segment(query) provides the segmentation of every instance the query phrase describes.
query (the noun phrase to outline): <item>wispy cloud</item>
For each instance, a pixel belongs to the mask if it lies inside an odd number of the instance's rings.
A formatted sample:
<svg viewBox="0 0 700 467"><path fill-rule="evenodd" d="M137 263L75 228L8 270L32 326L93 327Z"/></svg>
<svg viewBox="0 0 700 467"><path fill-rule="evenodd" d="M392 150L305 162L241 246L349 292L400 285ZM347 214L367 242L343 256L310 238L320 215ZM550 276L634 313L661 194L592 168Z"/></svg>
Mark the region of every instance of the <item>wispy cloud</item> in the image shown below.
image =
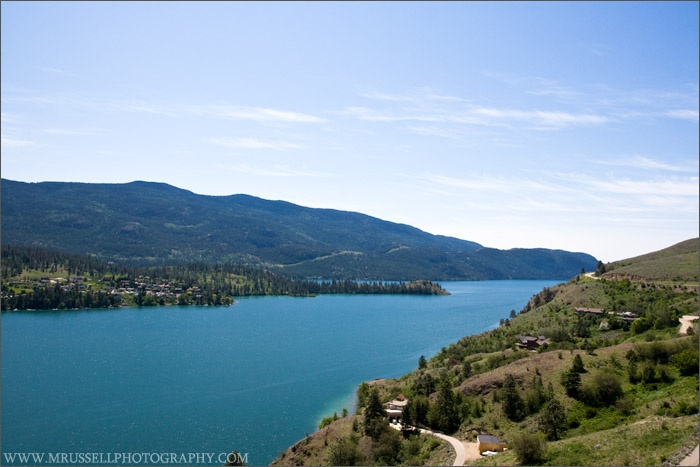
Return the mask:
<svg viewBox="0 0 700 467"><path fill-rule="evenodd" d="M284 141L269 141L252 138L240 138L219 137L207 139L209 143L219 146L230 148L257 149L267 149L279 151L283 151L293 149L300 149L303 147L297 144Z"/></svg>
<svg viewBox="0 0 700 467"><path fill-rule="evenodd" d="M265 168L252 166L247 164L241 164L233 168L238 172L239 172L268 177L319 177L328 176L328 174L317 172L301 170L282 165L282 166L265 167Z"/></svg>
<svg viewBox="0 0 700 467"><path fill-rule="evenodd" d="M671 118L689 120L697 122L699 119L700 113L696 108L695 110L691 109L680 109L676 110L670 110L665 112L664 115Z"/></svg>
<svg viewBox="0 0 700 467"><path fill-rule="evenodd" d="M313 115L297 112L270 108L226 105L213 105L206 108L213 113L221 117L235 119L248 120L260 122L276 122L299 123L317 123L324 122L324 119Z"/></svg>
<svg viewBox="0 0 700 467"><path fill-rule="evenodd" d="M576 125L600 125L608 122L612 119L602 115L590 114L580 114L561 111L521 110L494 108L482 108L473 109L473 113L483 116L496 119L517 120L522 121L539 126L561 128Z"/></svg>
<svg viewBox="0 0 700 467"><path fill-rule="evenodd" d="M353 116L359 120L381 122L407 122L440 123L461 125L509 127L518 124L536 130L548 130L579 126L603 125L614 120L606 114L589 111L582 112L560 109L512 108L478 105L463 97L443 95L431 91L401 96L384 94L377 92L360 94L361 96L378 102L378 108L363 106L350 106L345 108L344 114ZM560 95L566 92L573 96L574 92L561 89L542 89L538 92L544 95L556 92Z"/></svg>
<svg viewBox="0 0 700 467"><path fill-rule="evenodd" d="M86 128L76 128L72 129L68 128L49 128L44 130L45 133L58 136L88 136L93 135L100 134L105 131L100 129Z"/></svg>
<svg viewBox="0 0 700 467"><path fill-rule="evenodd" d="M1 135L0 138L1 146L8 148L14 148L32 146L36 144L33 141L17 139L10 137L6 135Z"/></svg>
<svg viewBox="0 0 700 467"><path fill-rule="evenodd" d="M651 170L659 170L679 172L697 171L697 163L695 167L678 165L656 160L645 156L637 155L638 156L615 158L608 160L597 160L593 162L601 165L644 169Z"/></svg>
<svg viewBox="0 0 700 467"><path fill-rule="evenodd" d="M68 76L73 77L78 77L78 75L74 73L59 68L51 67L47 67L49 66L45 67L40 67L39 69L41 72L56 75Z"/></svg>

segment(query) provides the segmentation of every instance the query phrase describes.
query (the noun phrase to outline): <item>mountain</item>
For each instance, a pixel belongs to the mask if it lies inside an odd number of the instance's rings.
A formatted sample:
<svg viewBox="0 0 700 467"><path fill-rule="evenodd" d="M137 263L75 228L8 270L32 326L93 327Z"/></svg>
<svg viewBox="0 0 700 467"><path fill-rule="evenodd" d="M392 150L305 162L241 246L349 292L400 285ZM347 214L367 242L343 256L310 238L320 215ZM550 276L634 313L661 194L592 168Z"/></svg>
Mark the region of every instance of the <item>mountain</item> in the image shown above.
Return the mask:
<svg viewBox="0 0 700 467"><path fill-rule="evenodd" d="M437 280L460 279L464 280L568 278L578 274L582 268L591 271L596 269L597 260L588 254L544 249L524 249L502 250L486 248L474 242L427 233L411 226L389 222L359 213L303 207L282 201L270 201L246 195L203 196L165 184L139 181L125 184L98 184L54 182L26 183L2 179L2 243L45 246L72 253L93 254L107 260L155 263L186 261L235 262L265 267L292 275L307 277L402 280L428 278Z"/></svg>

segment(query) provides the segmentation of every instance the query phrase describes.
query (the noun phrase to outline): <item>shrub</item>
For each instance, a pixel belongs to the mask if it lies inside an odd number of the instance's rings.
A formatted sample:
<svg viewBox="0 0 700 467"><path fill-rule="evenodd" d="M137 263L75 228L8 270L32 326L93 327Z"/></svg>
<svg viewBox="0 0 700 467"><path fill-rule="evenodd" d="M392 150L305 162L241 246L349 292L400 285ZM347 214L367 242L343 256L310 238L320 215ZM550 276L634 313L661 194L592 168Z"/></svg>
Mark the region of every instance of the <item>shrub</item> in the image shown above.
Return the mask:
<svg viewBox="0 0 700 467"><path fill-rule="evenodd" d="M546 458L546 439L544 434L540 432L536 433L530 433L524 432L515 435L511 440L510 445L515 452L520 464L525 465L536 465L544 462Z"/></svg>
<svg viewBox="0 0 700 467"><path fill-rule="evenodd" d="M671 356L670 359L671 363L678 368L682 376L691 376L699 373L699 353L697 349L687 349Z"/></svg>
<svg viewBox="0 0 700 467"><path fill-rule="evenodd" d="M581 386L581 399L587 404L596 407L601 407L613 405L621 397L623 393L621 384L617 376L612 373L600 371L598 371Z"/></svg>
<svg viewBox="0 0 700 467"><path fill-rule="evenodd" d="M342 438L338 440L330 447L328 461L329 465L336 466L349 466L360 465L362 462L362 457L355 443L349 438Z"/></svg>

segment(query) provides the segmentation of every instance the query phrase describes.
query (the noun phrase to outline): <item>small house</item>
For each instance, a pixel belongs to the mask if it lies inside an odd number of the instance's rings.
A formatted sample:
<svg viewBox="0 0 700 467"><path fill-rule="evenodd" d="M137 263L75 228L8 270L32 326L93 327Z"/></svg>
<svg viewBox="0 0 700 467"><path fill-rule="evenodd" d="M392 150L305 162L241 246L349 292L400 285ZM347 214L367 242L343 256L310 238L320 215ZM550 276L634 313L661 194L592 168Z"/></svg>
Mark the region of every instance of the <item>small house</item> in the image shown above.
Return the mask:
<svg viewBox="0 0 700 467"><path fill-rule="evenodd" d="M542 336L532 337L534 336L525 336L519 335L517 345L521 348L529 350L537 350L541 346L546 344L550 344L550 340Z"/></svg>
<svg viewBox="0 0 700 467"><path fill-rule="evenodd" d="M496 436L483 434L477 436L477 447L480 454L486 451L490 451L499 452L507 449L507 443L499 440Z"/></svg>
<svg viewBox="0 0 700 467"><path fill-rule="evenodd" d="M396 398L390 401L385 404L385 410L389 419L401 420L403 417L403 411L407 405L408 401L403 394L399 394Z"/></svg>
<svg viewBox="0 0 700 467"><path fill-rule="evenodd" d="M577 307L576 306L575 311L579 314L587 313L597 315L601 315L605 314L605 310L603 309L597 308Z"/></svg>

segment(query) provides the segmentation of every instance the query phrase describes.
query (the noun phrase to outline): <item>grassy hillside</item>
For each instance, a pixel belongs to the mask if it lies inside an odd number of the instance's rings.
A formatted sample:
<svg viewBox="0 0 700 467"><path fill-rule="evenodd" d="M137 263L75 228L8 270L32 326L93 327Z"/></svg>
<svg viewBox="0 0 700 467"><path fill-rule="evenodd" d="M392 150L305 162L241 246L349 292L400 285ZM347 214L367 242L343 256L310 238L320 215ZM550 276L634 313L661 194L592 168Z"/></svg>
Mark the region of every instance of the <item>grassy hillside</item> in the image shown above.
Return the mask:
<svg viewBox="0 0 700 467"><path fill-rule="evenodd" d="M606 264L606 277L627 275L657 281L684 281L697 283L700 269L700 239L694 238L677 244L662 250L629 259Z"/></svg>
<svg viewBox="0 0 700 467"><path fill-rule="evenodd" d="M679 316L698 313L698 284L687 284L687 278L697 273L692 262L677 262L673 278L660 274L661 267L647 272L643 265L657 265L671 258L691 253L683 246L625 261L624 266L640 272L633 277L610 274L598 279L581 276L537 294L517 313L495 330L465 338L445 348L418 369L400 378L371 382L381 401L388 401L401 392L411 401L405 412L414 423L444 431L463 441L474 442L477 434L493 434L508 442L511 449L495 456L471 461L472 465L649 465L676 462L698 442L698 323L686 334L679 334ZM516 343L519 335L543 336L550 341L535 351L521 349ZM606 309L605 314L577 313L579 307ZM617 313L632 312L639 316L630 322ZM358 403L360 413L368 403L361 393ZM289 457L292 461L307 465L302 458Z"/></svg>

